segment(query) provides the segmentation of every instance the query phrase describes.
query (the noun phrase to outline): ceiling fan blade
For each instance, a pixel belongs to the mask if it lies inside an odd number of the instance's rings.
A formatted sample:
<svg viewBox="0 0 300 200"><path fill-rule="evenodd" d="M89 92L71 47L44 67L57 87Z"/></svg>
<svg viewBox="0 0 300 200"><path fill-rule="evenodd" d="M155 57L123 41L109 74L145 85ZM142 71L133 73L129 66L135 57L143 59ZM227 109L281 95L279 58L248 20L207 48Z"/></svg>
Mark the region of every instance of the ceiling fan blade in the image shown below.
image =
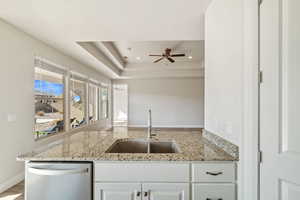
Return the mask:
<svg viewBox="0 0 300 200"><path fill-rule="evenodd" d="M156 63L162 60L163 59L165 58L163 57L162 57L158 59L153 62L154 63Z"/></svg>
<svg viewBox="0 0 300 200"><path fill-rule="evenodd" d="M150 54L148 55L151 56L162 56L162 55Z"/></svg>
<svg viewBox="0 0 300 200"><path fill-rule="evenodd" d="M184 54L174 54L170 55L170 57L184 57L186 55Z"/></svg>
<svg viewBox="0 0 300 200"><path fill-rule="evenodd" d="M175 61L175 60L169 57L166 58L172 63L176 62Z"/></svg>

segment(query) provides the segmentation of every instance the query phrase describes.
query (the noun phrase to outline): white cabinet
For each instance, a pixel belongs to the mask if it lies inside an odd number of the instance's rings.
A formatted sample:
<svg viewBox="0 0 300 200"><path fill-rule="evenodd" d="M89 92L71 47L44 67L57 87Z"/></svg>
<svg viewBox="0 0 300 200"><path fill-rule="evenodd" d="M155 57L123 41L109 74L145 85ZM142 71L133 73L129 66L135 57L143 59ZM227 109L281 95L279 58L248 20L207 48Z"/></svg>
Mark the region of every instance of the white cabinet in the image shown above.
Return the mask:
<svg viewBox="0 0 300 200"><path fill-rule="evenodd" d="M96 183L94 187L94 200L141 200L141 184L135 183Z"/></svg>
<svg viewBox="0 0 300 200"><path fill-rule="evenodd" d="M192 200L236 200L236 170L235 163L199 163L195 164L192 164Z"/></svg>
<svg viewBox="0 0 300 200"><path fill-rule="evenodd" d="M192 199L195 200L234 200L236 199L235 194L235 184L222 184L218 183L220 184L192 184Z"/></svg>
<svg viewBox="0 0 300 200"><path fill-rule="evenodd" d="M146 193L148 197L142 200L189 200L189 183L145 183L147 184L142 184L142 189L145 195Z"/></svg>
<svg viewBox="0 0 300 200"><path fill-rule="evenodd" d="M179 163L161 162L115 162L111 163L107 162L97 162L94 166L94 200L236 200L236 164L232 162L177 162Z"/></svg>
<svg viewBox="0 0 300 200"><path fill-rule="evenodd" d="M143 184L135 183L95 183L95 200L189 200L189 183L184 184L180 183L147 183Z"/></svg>

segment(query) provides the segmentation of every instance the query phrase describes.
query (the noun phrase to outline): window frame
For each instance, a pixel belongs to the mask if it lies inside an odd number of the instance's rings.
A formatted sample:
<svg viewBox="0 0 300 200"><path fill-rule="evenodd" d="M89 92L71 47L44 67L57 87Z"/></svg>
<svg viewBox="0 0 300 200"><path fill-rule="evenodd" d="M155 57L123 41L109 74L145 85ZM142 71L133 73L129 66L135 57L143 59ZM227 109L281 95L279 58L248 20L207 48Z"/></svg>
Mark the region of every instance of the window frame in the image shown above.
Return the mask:
<svg viewBox="0 0 300 200"><path fill-rule="evenodd" d="M99 115L100 117L99 112L100 112L99 103L99 84L90 81L88 85L88 113L89 123L92 124L93 124L100 120ZM91 91L91 87L94 87L95 91L95 96L93 96L97 99L94 99L94 105L92 105L96 107L94 111L93 112L95 111L97 113L93 113L93 116L97 117L96 118L96 120L90 120L90 100L91 94L90 96Z"/></svg>
<svg viewBox="0 0 300 200"><path fill-rule="evenodd" d="M66 132L66 123L65 125L67 115L66 102L67 96L66 91L67 93L66 87L66 83L67 71L61 66L49 61L39 57L35 57L34 60L34 82L36 79L35 80L36 73L36 69L38 68L42 70L57 74L62 76L63 92L62 109L63 107L63 123L64 123L62 131L55 132L47 135L38 137L35 133L36 120L35 115L33 119L34 123L33 132L34 136L34 140L37 141L48 137ZM34 103L36 99L35 89L35 85L33 88L34 99ZM36 114L35 110L36 108L35 104L34 106L34 115Z"/></svg>
<svg viewBox="0 0 300 200"><path fill-rule="evenodd" d="M107 86L100 86L100 92L99 96L101 97L99 102L100 104L100 120L105 120L109 119L109 87ZM104 89L107 90L106 108L106 115L104 118L103 113L103 102L104 102L102 97L102 93Z"/></svg>
<svg viewBox="0 0 300 200"><path fill-rule="evenodd" d="M80 128L81 128L89 124L88 115L89 110L88 105L88 91L87 80L85 77L77 75L78 74L71 73L68 83L69 83L69 87L67 92L69 96L68 103L67 101L68 111L69 116L67 117L69 121L70 119L71 121L71 115L72 117L71 110L71 98L72 100L71 93L71 82L73 81L82 82L84 86L83 98L84 100L84 111L83 115L86 120L85 123L80 126L74 127L71 126L71 123L69 123L69 126L70 130L74 130Z"/></svg>

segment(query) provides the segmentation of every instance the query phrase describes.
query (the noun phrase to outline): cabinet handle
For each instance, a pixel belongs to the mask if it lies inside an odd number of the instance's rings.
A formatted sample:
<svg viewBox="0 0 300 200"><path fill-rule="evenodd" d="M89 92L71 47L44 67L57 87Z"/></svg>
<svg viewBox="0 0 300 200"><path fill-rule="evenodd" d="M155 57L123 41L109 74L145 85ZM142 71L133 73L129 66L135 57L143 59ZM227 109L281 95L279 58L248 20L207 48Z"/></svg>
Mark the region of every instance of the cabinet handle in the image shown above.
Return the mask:
<svg viewBox="0 0 300 200"><path fill-rule="evenodd" d="M212 198L206 198L206 200L214 200ZM223 200L222 198L218 198L216 199L215 200Z"/></svg>
<svg viewBox="0 0 300 200"><path fill-rule="evenodd" d="M90 172L88 168L82 169L46 169L30 167L28 169L29 173L30 172L37 175L46 176L67 175L72 174L82 174Z"/></svg>
<svg viewBox="0 0 300 200"><path fill-rule="evenodd" d="M139 197L141 196L141 192L139 191L138 191L136 196Z"/></svg>
<svg viewBox="0 0 300 200"><path fill-rule="evenodd" d="M223 172L206 172L206 174L214 176L217 176L223 174ZM209 200L209 199L208 198L208 200ZM219 200L219 199L218 198L218 200Z"/></svg>

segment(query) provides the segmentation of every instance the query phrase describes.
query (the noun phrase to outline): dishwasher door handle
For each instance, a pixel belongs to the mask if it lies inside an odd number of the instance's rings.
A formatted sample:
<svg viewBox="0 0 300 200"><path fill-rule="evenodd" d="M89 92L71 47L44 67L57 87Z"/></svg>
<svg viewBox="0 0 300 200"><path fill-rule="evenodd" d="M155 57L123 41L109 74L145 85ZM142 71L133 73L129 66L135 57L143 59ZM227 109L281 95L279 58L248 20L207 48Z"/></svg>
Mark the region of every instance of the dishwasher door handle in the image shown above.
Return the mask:
<svg viewBox="0 0 300 200"><path fill-rule="evenodd" d="M77 174L81 174L88 173L89 169L88 168L82 169L47 169L39 168L29 167L28 170L30 172L37 175L50 176L64 175Z"/></svg>

